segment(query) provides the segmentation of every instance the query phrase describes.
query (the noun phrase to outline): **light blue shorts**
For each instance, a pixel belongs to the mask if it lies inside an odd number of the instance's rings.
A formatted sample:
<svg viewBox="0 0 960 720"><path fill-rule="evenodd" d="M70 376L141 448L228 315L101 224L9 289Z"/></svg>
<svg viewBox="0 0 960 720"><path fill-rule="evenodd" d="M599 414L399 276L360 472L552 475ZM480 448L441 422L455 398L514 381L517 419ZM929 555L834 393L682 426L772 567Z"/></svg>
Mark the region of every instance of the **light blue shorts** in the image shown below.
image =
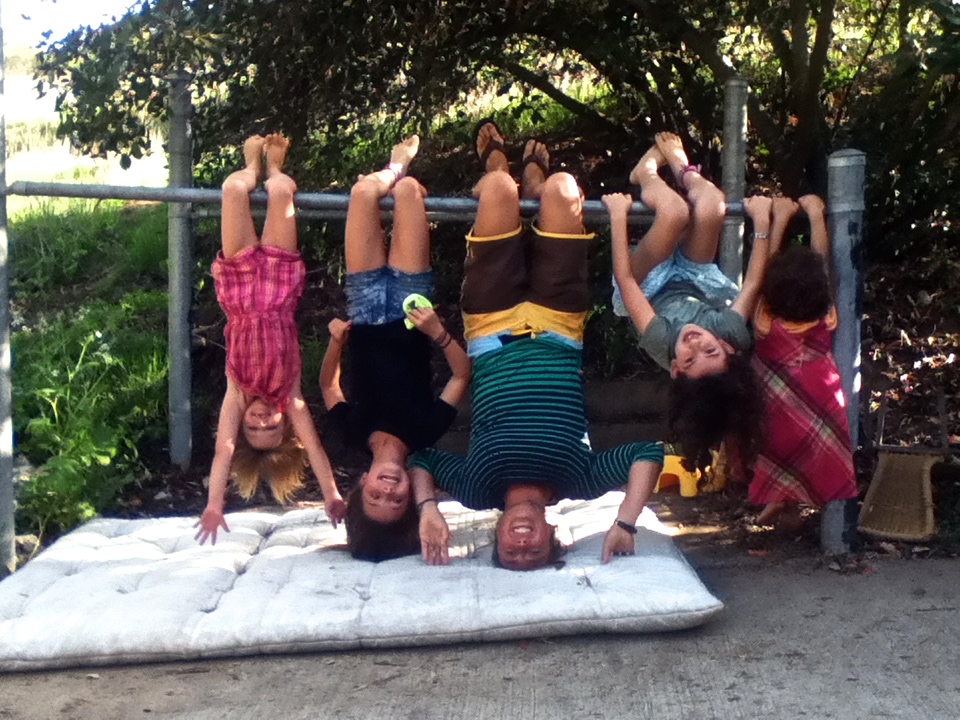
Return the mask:
<svg viewBox="0 0 960 720"><path fill-rule="evenodd" d="M653 268L641 284L641 289L648 300L652 300L668 283L674 280L682 280L692 283L703 293L707 302L713 304L717 301L730 301L739 294L739 286L727 277L715 263L695 263L685 256L677 247L671 257ZM628 315L618 285L613 278L613 295L612 302L613 310L616 315L624 317Z"/></svg>
<svg viewBox="0 0 960 720"><path fill-rule="evenodd" d="M361 325L381 325L406 317L401 304L409 294L416 293L431 298L433 289L433 270L416 273L408 273L385 265L374 269L346 275L344 287L347 296L348 316L351 322Z"/></svg>
<svg viewBox="0 0 960 720"><path fill-rule="evenodd" d="M467 342L467 353L469 357L474 358L486 353L499 350L517 338L507 333L475 338ZM546 331L538 334L536 338L543 338L577 350L582 350L582 343L552 331Z"/></svg>

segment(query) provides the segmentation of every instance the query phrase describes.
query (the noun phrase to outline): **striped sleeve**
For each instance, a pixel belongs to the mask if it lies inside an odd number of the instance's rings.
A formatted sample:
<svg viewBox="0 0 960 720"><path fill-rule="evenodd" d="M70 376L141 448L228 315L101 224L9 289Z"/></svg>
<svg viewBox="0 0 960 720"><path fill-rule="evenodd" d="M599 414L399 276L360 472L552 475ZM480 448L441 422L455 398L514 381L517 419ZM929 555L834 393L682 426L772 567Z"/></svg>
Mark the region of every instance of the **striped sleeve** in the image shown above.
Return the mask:
<svg viewBox="0 0 960 720"><path fill-rule="evenodd" d="M662 465L664 456L662 444L653 442L635 442L625 444L596 454L592 457L591 466L589 496L584 495L586 500L599 495L627 484L630 467L637 462L647 461Z"/></svg>
<svg viewBox="0 0 960 720"><path fill-rule="evenodd" d="M455 498L460 500L460 481L462 477L465 458L445 451L431 448L418 451L412 454L408 459L408 466L421 468L427 470L432 476L437 487L448 492Z"/></svg>

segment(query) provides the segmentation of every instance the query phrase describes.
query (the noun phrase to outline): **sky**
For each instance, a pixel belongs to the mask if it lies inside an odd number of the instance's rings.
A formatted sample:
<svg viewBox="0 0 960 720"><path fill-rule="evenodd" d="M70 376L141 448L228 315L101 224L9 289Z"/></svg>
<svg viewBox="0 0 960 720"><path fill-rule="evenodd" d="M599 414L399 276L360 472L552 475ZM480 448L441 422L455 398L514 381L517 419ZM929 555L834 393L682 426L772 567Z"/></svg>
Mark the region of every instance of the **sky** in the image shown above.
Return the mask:
<svg viewBox="0 0 960 720"><path fill-rule="evenodd" d="M140 4L134 0L0 0L0 13L5 48L33 48L43 40L43 31L52 30L51 41L60 40L73 29L85 25L96 27L124 14L128 7ZM22 152L7 157L7 180L61 181L72 176L78 165L98 167L96 181L116 185L163 185L166 181L165 155L160 152L141 160L136 160L130 170L121 170L115 158L108 161L94 161L89 158L76 158L65 145L55 149ZM7 126L15 122L56 121L57 117L54 107L56 96L52 92L39 99L34 88L36 81L27 75L17 76L8 72L4 80L3 116Z"/></svg>
<svg viewBox="0 0 960 720"><path fill-rule="evenodd" d="M36 46L42 39L42 32L53 30L52 40L60 39L77 27L84 25L96 26L111 22L111 16L120 17L130 5L140 4L133 0L0 0L0 16L2 20L5 45L21 45Z"/></svg>

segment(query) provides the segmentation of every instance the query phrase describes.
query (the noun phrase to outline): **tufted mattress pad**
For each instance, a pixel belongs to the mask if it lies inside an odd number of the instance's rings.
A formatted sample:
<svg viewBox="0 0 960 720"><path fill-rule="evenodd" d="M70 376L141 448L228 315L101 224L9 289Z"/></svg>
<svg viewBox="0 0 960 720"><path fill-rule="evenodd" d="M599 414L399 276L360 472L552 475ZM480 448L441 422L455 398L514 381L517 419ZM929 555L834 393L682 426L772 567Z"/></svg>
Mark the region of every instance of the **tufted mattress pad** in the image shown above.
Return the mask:
<svg viewBox="0 0 960 720"><path fill-rule="evenodd" d="M492 567L489 542L496 513L469 511L453 501L440 503L452 531L450 566L430 568L417 556L374 564L352 559L343 547L343 528L333 529L321 507L282 512L240 512L226 517L232 531L221 535L215 547L195 542L194 517L177 517L143 520L96 519L67 534L0 584L0 670L8 671L350 649L400 647L591 633L639 633L683 629L701 625L724 607L705 587L666 534L656 531L656 515L645 509L633 557L618 557L606 566L599 562L604 533L614 518L623 493L613 492L593 501L566 501L552 507L552 519L571 545L563 566L522 573Z"/></svg>

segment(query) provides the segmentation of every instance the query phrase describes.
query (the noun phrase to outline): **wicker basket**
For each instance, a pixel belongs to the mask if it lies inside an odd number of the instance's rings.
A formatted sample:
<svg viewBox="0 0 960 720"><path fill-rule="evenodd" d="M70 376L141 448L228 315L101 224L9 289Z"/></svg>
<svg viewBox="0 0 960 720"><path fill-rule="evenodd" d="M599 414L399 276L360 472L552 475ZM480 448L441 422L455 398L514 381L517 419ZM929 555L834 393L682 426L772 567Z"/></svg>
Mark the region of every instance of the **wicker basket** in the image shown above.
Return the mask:
<svg viewBox="0 0 960 720"><path fill-rule="evenodd" d="M935 534L934 505L932 496L931 469L936 463L943 461L943 455L931 450L931 454L912 454L881 450L878 457L878 463L862 505L859 521L860 531L873 537L915 541L927 540Z"/></svg>

